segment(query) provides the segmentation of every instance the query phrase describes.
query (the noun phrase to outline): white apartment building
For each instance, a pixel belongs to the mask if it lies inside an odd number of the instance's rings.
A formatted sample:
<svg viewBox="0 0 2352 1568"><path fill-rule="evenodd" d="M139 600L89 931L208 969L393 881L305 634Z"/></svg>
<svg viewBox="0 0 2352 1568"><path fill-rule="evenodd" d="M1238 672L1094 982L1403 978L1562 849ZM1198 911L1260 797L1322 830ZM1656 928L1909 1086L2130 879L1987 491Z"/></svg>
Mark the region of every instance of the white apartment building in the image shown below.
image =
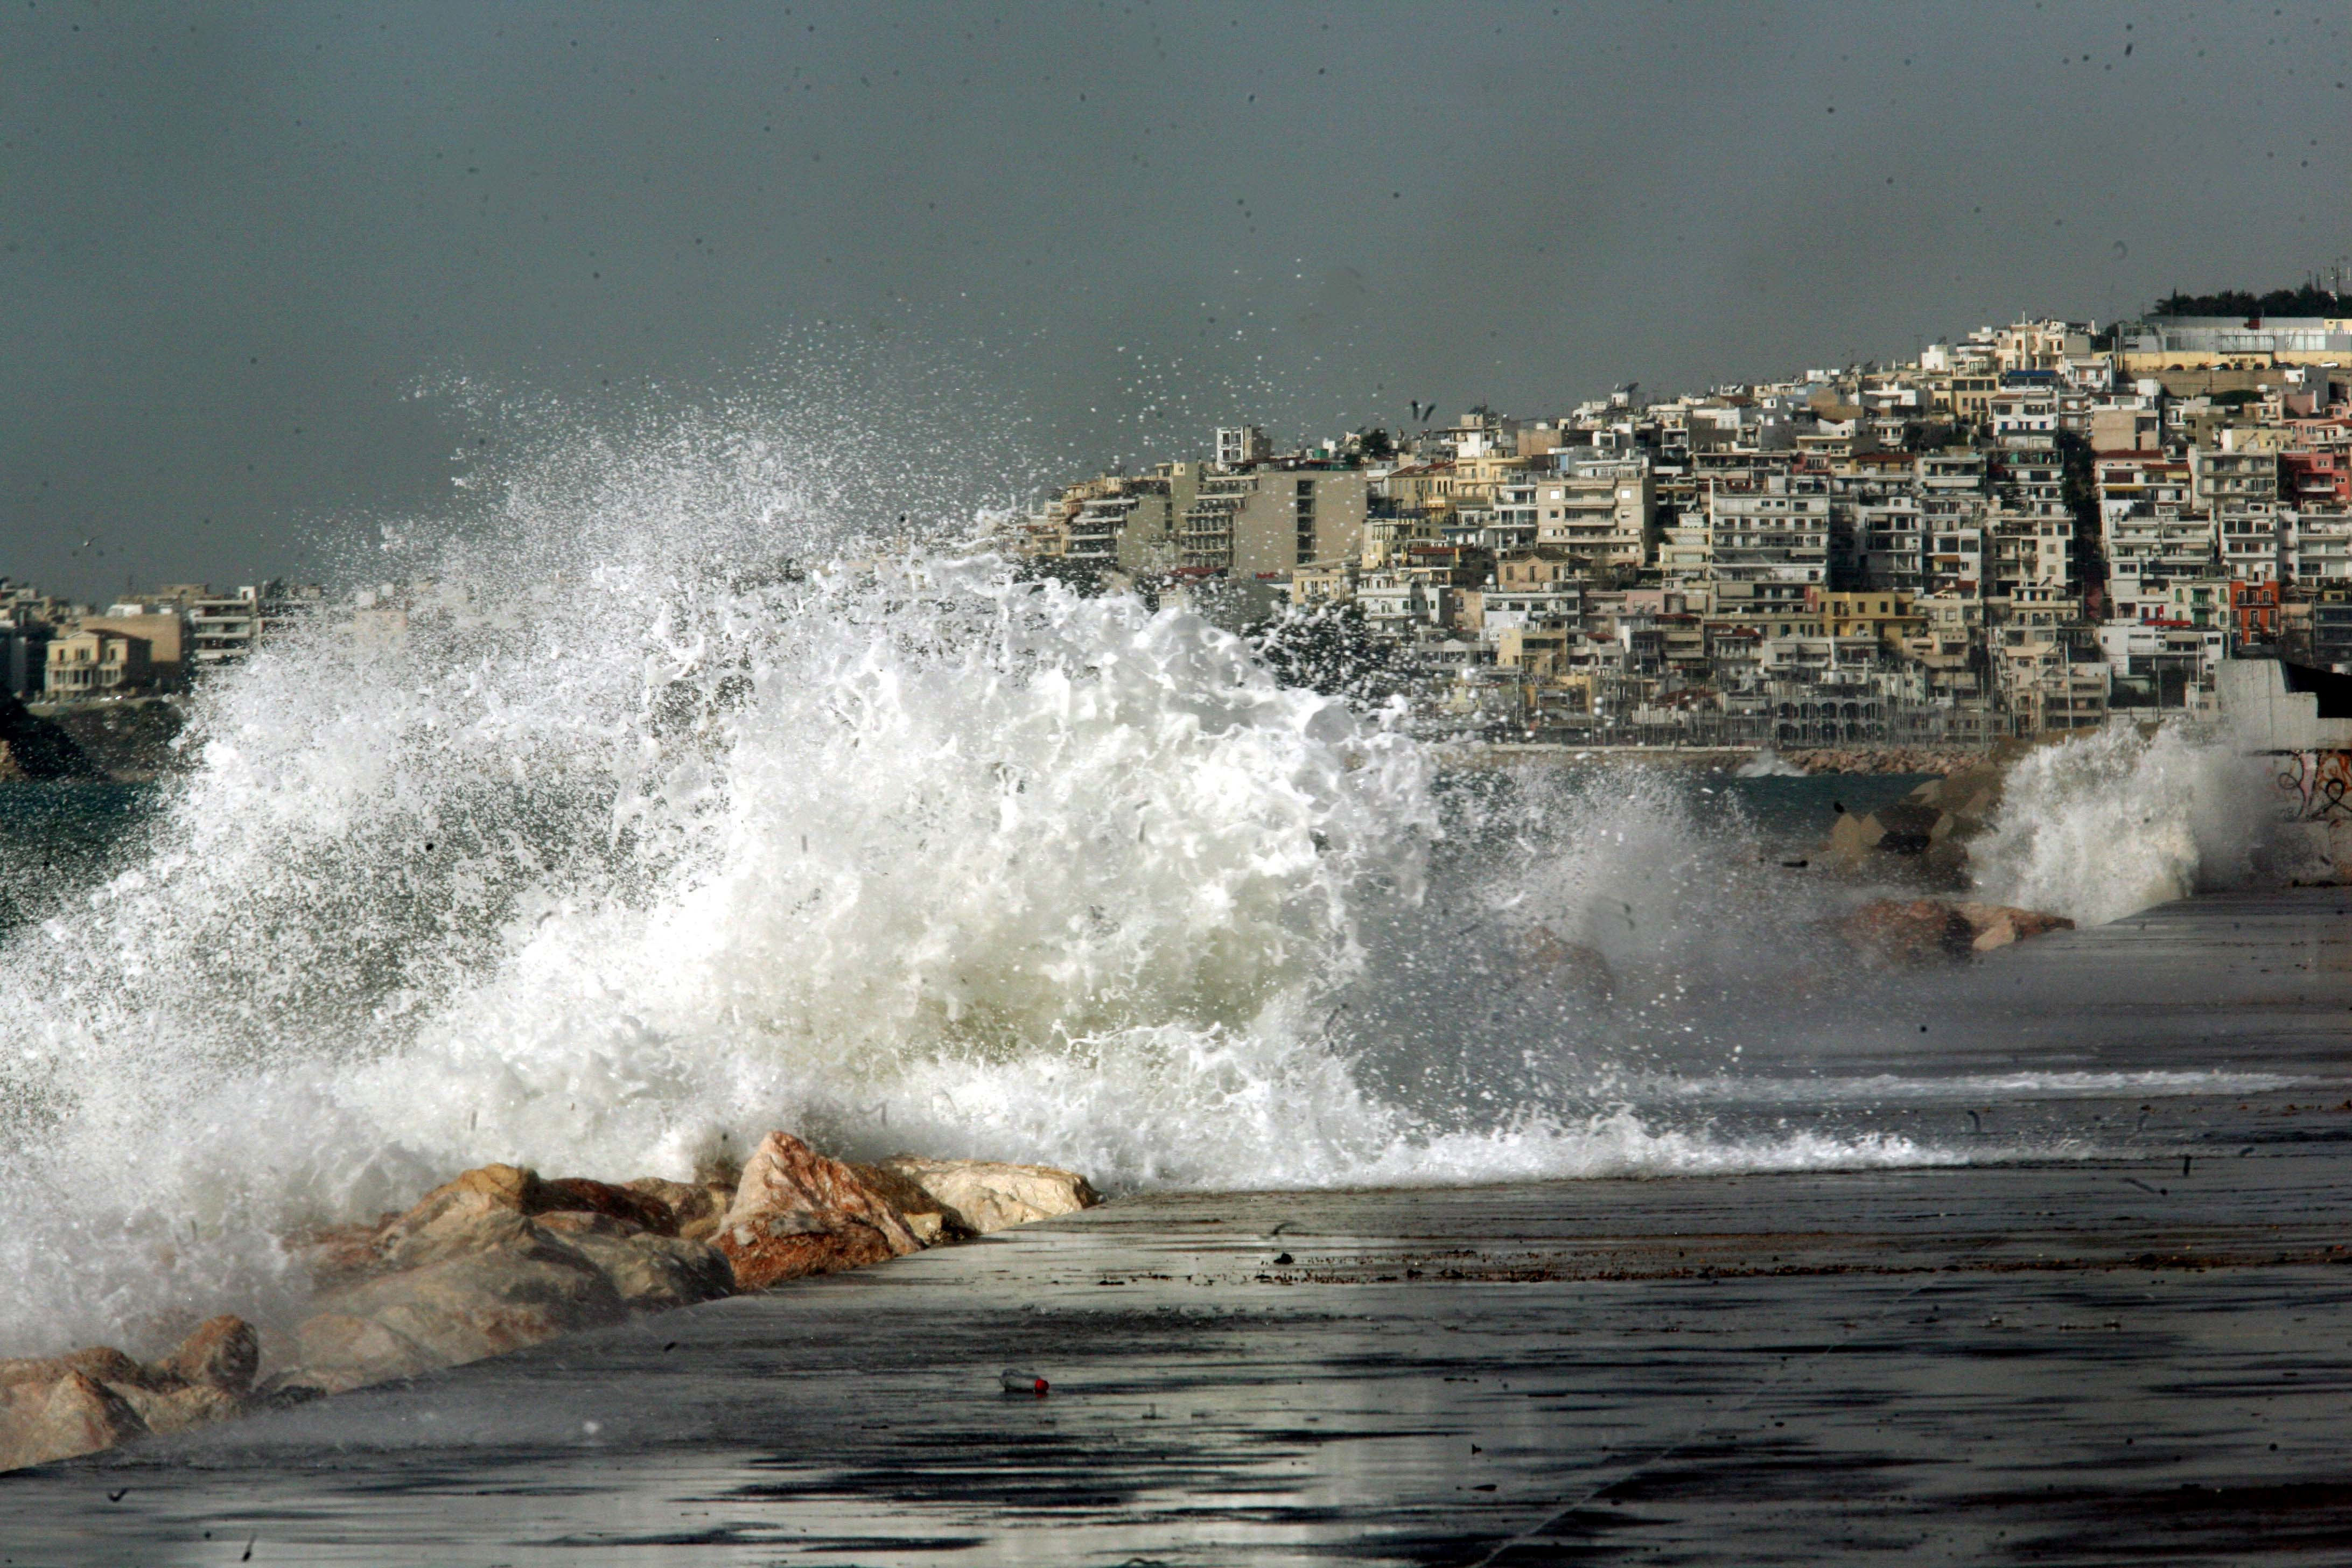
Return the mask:
<svg viewBox="0 0 2352 1568"><path fill-rule="evenodd" d="M1770 614L1803 605L1808 588L1817 591L1827 586L1832 500L1823 486L1774 474L1749 487L1718 485L1708 496L1709 556L1708 575L1717 614Z"/></svg>

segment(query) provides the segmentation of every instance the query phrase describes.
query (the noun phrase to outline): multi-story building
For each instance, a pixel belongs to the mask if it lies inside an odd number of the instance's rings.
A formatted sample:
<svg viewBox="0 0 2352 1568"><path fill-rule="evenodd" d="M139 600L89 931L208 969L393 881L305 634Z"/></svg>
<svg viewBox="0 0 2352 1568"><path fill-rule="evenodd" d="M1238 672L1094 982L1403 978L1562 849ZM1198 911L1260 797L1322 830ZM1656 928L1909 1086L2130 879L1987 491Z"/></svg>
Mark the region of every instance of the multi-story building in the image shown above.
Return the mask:
<svg viewBox="0 0 2352 1568"><path fill-rule="evenodd" d="M2352 450L2342 447L2283 450L2278 455L2282 501L2295 506L2352 507Z"/></svg>
<svg viewBox="0 0 2352 1568"><path fill-rule="evenodd" d="M2287 578L2299 586L2314 588L2352 585L2352 510L2309 509L2289 513L2289 527L2282 550Z"/></svg>
<svg viewBox="0 0 2352 1568"><path fill-rule="evenodd" d="M2275 506L2257 505L2252 507L2222 509L2214 521L2221 569L2227 577L2244 583L2275 583L2285 567L2289 542L2294 533L2294 512Z"/></svg>
<svg viewBox="0 0 2352 1568"><path fill-rule="evenodd" d="M54 638L47 643L43 696L53 701L69 701L130 694L149 689L154 685L148 644L144 638L93 626Z"/></svg>
<svg viewBox="0 0 2352 1568"><path fill-rule="evenodd" d="M1256 425L1218 428L1214 434L1215 461L1223 468L1238 468L1271 457L1271 444L1264 430Z"/></svg>
<svg viewBox="0 0 2352 1568"><path fill-rule="evenodd" d="M1640 567L1652 563L1657 544L1655 488L1650 463L1644 456L1612 457L1584 447L1554 454L1556 472L1538 478L1528 489L1537 505L1535 542L1598 565Z"/></svg>
<svg viewBox="0 0 2352 1568"><path fill-rule="evenodd" d="M210 595L191 601L186 618L194 670L243 661L257 645L264 625L260 588L247 585L227 595Z"/></svg>
<svg viewBox="0 0 2352 1568"><path fill-rule="evenodd" d="M1176 539L1179 568L1224 573L1235 576L1268 576L1290 572L1297 566L1359 556L1363 547L1368 493L1362 470L1263 466L1242 473L1209 473L1201 478L1192 501L1182 509Z"/></svg>
<svg viewBox="0 0 2352 1568"><path fill-rule="evenodd" d="M2206 511L2275 503L2279 498L2279 458L2277 452L2221 450L2199 447L2190 451L2193 503Z"/></svg>
<svg viewBox="0 0 2352 1568"><path fill-rule="evenodd" d="M1719 485L1709 494L1707 577L1716 615L1767 616L1802 607L1809 588L1816 593L1827 586L1831 500L1822 480L1775 474L1751 486Z"/></svg>
<svg viewBox="0 0 2352 1568"><path fill-rule="evenodd" d="M21 700L35 699L42 693L46 679L47 651L53 634L48 625L29 621L20 625L0 620L0 690Z"/></svg>
<svg viewBox="0 0 2352 1568"><path fill-rule="evenodd" d="M1149 474L1133 478L1112 476L1094 482L1059 525L1063 542L1060 553L1070 562L1100 569L1116 568L1134 575L1160 575L1179 565L1178 525L1183 510L1197 495L1202 472L1199 463L1160 464Z"/></svg>
<svg viewBox="0 0 2352 1568"><path fill-rule="evenodd" d="M1854 510L1853 531L1859 586L1866 590L1915 594L1923 590L1927 579L1928 535L1921 501L1916 493L1903 493L1859 503Z"/></svg>

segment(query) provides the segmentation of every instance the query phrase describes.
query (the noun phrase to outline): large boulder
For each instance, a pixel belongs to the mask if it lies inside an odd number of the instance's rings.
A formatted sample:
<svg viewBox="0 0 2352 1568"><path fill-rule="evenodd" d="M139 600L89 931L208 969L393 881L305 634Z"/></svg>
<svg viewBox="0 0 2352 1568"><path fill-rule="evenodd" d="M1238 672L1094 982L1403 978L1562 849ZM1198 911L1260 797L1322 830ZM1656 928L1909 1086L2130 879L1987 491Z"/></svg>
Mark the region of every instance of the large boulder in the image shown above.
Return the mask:
<svg viewBox="0 0 2352 1568"><path fill-rule="evenodd" d="M772 1209L728 1215L714 1240L727 1258L740 1289L758 1289L790 1279L859 1268L903 1256L880 1226L864 1218L841 1213L799 1209Z"/></svg>
<svg viewBox="0 0 2352 1568"><path fill-rule="evenodd" d="M739 1287L747 1289L808 1274L829 1272L914 1253L925 1245L898 1207L849 1164L819 1153L798 1138L780 1131L768 1132L745 1165L734 1198L712 1239L731 1263Z"/></svg>
<svg viewBox="0 0 2352 1568"><path fill-rule="evenodd" d="M528 1346L562 1333L615 1323L627 1317L627 1304L605 1272L580 1251L546 1234L519 1214L484 1215L462 1234L446 1225L398 1258L404 1266L320 1299L320 1305L330 1313L373 1320L430 1352L438 1365L458 1364Z"/></svg>
<svg viewBox="0 0 2352 1568"><path fill-rule="evenodd" d="M971 1239L980 1234L956 1211L938 1199L904 1173L887 1164L852 1163L850 1168L875 1191L897 1209L919 1240L928 1247L946 1242Z"/></svg>
<svg viewBox="0 0 2352 1568"><path fill-rule="evenodd" d="M1052 1167L992 1162L934 1160L901 1153L881 1163L881 1168L907 1181L979 1234L1076 1212L1102 1202L1085 1176Z"/></svg>
<svg viewBox="0 0 2352 1568"><path fill-rule="evenodd" d="M163 1387L109 1384L105 1386L136 1412L146 1430L157 1433L173 1432L232 1418L244 1414L249 1405L243 1396L215 1386L194 1384Z"/></svg>
<svg viewBox="0 0 2352 1568"><path fill-rule="evenodd" d="M543 1179L529 1168L493 1163L467 1171L428 1193L406 1212L385 1215L374 1224L331 1227L308 1237L304 1249L318 1285L330 1289L384 1271L415 1267L480 1248L512 1229L500 1219L582 1213L606 1216L656 1237L677 1237L681 1231L681 1215L663 1189L675 1188L681 1195L698 1192L680 1184L633 1184L623 1186L577 1177ZM714 1200L703 1194L695 1214L714 1206Z"/></svg>
<svg viewBox="0 0 2352 1568"><path fill-rule="evenodd" d="M240 1415L247 1408L259 1358L259 1342L250 1323L224 1315L200 1325L171 1352L152 1364L143 1364L114 1346L93 1346L56 1357L0 1362L0 1456L18 1456L0 1468L92 1451L144 1433L174 1431Z"/></svg>
<svg viewBox="0 0 2352 1568"><path fill-rule="evenodd" d="M632 1313L657 1312L723 1298L734 1292L736 1282L730 1261L720 1250L708 1242L640 1229L629 1221L597 1213L562 1212L541 1215L531 1223L581 1255L602 1271Z"/></svg>
<svg viewBox="0 0 2352 1568"><path fill-rule="evenodd" d="M155 1364L154 1371L174 1383L213 1389L236 1397L250 1393L260 1361L259 1339L252 1325L235 1316L221 1315L203 1322L171 1352Z"/></svg>
<svg viewBox="0 0 2352 1568"><path fill-rule="evenodd" d="M753 1213L795 1210L846 1215L870 1224L889 1241L894 1254L901 1257L920 1250L920 1245L896 1208L848 1163L824 1155L795 1136L780 1131L768 1132L746 1163L725 1222Z"/></svg>
<svg viewBox="0 0 2352 1568"><path fill-rule="evenodd" d="M102 1345L85 1348L55 1357L0 1360L0 1390L27 1384L48 1387L70 1373L79 1373L106 1384L143 1384L161 1381L152 1371L117 1348Z"/></svg>
<svg viewBox="0 0 2352 1568"><path fill-rule="evenodd" d="M1948 773L1916 787L1906 798L1952 816L1963 831L1975 831L1988 824L2000 805L2009 760L1988 760Z"/></svg>
<svg viewBox="0 0 2352 1568"><path fill-rule="evenodd" d="M150 1429L137 1410L118 1392L83 1372L75 1369L45 1384L24 1384L24 1392L38 1392L37 1399L11 1398L8 1418L0 1433L0 1470L7 1470L103 1450L146 1434Z"/></svg>
<svg viewBox="0 0 2352 1568"><path fill-rule="evenodd" d="M1883 967L1897 967L1966 958L1971 951L1975 933L1965 917L1950 906L1933 900L1875 900L1860 907L1838 922L1838 931L1865 962Z"/></svg>
<svg viewBox="0 0 2352 1568"><path fill-rule="evenodd" d="M683 1183L651 1177L636 1179L626 1184L628 1190L662 1203L670 1210L675 1235L687 1239L707 1240L716 1233L719 1221L731 1205L737 1184L734 1180Z"/></svg>
<svg viewBox="0 0 2352 1568"><path fill-rule="evenodd" d="M341 1255L359 1261L330 1275L316 1314L298 1330L298 1365L277 1384L331 1393L502 1353L562 1334L731 1294L736 1284L726 1255L706 1242L679 1237L676 1213L661 1194L574 1178L546 1181L526 1168L494 1164L462 1173L361 1240L338 1238Z"/></svg>
<svg viewBox="0 0 2352 1568"><path fill-rule="evenodd" d="M1922 784L1899 800L1869 814L1840 813L1824 845L1809 858L1820 868L1933 888L1956 889L1965 884L1969 844L1988 826L1999 805L2009 754L1998 752L1992 758Z"/></svg>
<svg viewBox="0 0 2352 1568"><path fill-rule="evenodd" d="M1965 959L2048 932L2073 928L2073 921L2043 912L1977 902L1952 903L1928 899L1913 900L1877 900L1863 905L1836 922L1836 931L1865 961L1883 967L1898 967Z"/></svg>
<svg viewBox="0 0 2352 1568"><path fill-rule="evenodd" d="M321 1394L336 1394L372 1384L420 1375L443 1364L433 1352L373 1319L341 1312L325 1312L306 1319L295 1331L297 1369L276 1380L278 1389L304 1389Z"/></svg>
<svg viewBox="0 0 2352 1568"><path fill-rule="evenodd" d="M2042 911L1977 902L1968 902L1955 906L1972 929L1971 950L1979 952L1990 952L2036 936L2074 928L2073 920Z"/></svg>

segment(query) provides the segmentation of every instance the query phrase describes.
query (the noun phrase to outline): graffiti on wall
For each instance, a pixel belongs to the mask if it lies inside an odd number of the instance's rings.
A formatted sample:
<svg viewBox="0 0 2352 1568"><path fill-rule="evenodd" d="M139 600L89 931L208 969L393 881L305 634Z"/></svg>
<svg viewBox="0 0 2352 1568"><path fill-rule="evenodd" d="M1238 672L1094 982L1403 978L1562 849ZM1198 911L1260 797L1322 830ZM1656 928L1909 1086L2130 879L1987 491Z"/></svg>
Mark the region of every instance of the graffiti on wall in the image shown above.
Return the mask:
<svg viewBox="0 0 2352 1568"><path fill-rule="evenodd" d="M2309 751L2277 755L2276 784L2284 804L2292 807L2298 820L2315 821L2352 820L2352 751Z"/></svg>

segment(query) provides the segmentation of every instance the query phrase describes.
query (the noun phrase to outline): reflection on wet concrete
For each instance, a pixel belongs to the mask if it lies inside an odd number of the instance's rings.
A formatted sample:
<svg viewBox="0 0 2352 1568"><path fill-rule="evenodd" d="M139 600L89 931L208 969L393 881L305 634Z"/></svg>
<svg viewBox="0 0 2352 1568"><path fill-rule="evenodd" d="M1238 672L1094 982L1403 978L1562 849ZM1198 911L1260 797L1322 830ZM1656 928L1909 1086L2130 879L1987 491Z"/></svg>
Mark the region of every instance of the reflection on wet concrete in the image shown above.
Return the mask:
<svg viewBox="0 0 2352 1568"><path fill-rule="evenodd" d="M111 1456L0 1479L0 1537L11 1563L1817 1563L1908 1555L1920 1562L2148 1563L2352 1555L2352 1484L2343 1480L2338 1416L2352 1383L2352 1281L2341 1219L2352 1196L2352 1068L2340 1059L2352 994L2333 892L2175 906L2137 923L2034 944L1969 971L1932 1011L1938 1070L1979 1076L2063 1058L2067 1070L2267 1073L2275 1086L2214 1095L2072 1092L2022 1102L1969 1095L1850 1107L1853 1119L1993 1162L1949 1168L1401 1191L1149 1196L1046 1226ZM1771 1072L1922 1070L1900 1021ZM1047 1399L1000 1391L1008 1365L1050 1377Z"/></svg>

